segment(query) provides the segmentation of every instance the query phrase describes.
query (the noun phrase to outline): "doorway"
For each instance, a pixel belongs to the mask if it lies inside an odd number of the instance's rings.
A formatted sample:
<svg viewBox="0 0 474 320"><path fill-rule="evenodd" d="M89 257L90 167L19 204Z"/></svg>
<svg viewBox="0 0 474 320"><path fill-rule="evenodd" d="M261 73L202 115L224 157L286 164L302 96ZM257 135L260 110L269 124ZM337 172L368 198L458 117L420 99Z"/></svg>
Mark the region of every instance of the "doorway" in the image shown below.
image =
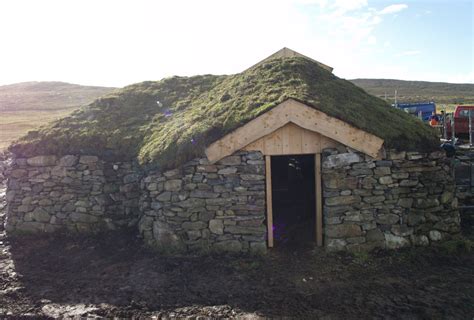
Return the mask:
<svg viewBox="0 0 474 320"><path fill-rule="evenodd" d="M315 171L315 155L285 155L281 156L271 156L271 179L273 231L273 238L276 246L300 246L313 245L316 239L316 200Z"/></svg>

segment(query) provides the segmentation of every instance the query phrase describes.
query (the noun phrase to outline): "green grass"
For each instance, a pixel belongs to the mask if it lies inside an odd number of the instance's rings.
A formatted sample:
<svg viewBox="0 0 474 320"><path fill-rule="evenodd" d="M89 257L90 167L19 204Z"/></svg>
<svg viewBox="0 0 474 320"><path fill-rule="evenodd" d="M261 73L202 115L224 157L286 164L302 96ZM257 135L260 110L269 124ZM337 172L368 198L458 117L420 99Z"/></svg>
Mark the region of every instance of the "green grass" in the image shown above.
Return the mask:
<svg viewBox="0 0 474 320"><path fill-rule="evenodd" d="M22 138L9 149L20 156L30 156L40 154L58 154L79 153L96 154L105 158L124 159L138 158L142 164L150 163L164 167L172 167L204 154L204 150L209 144L289 98L293 98L384 139L386 147L407 150L429 151L435 149L438 143L433 130L408 114L390 107L382 100L370 95L348 81L338 78L315 63L303 58L276 59L238 74L227 76L208 75L191 77L174 77L155 82L144 82L126 87L96 101L86 108Z"/></svg>

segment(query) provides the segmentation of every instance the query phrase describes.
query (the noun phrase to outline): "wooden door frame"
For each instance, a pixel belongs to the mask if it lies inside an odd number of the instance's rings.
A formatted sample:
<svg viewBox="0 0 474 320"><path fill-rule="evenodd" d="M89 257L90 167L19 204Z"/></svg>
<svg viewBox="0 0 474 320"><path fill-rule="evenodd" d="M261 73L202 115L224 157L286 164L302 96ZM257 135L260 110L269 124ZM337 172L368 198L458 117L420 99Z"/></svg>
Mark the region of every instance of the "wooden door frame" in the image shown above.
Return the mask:
<svg viewBox="0 0 474 320"><path fill-rule="evenodd" d="M322 225L323 221L322 216L322 194L321 171L321 154L316 152L315 157L315 205L315 221L316 223L315 228L316 242L317 246L323 246ZM266 210L268 247L272 248L274 246L273 227L273 207L272 198L273 200L272 191L272 178L271 155L265 155L265 160L266 192Z"/></svg>

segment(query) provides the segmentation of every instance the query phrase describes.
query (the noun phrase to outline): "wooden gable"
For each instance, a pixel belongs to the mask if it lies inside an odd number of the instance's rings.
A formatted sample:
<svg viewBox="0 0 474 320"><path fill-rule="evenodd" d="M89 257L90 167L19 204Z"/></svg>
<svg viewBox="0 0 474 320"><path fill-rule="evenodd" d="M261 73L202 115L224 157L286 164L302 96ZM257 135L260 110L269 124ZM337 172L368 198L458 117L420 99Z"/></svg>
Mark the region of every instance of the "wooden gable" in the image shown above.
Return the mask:
<svg viewBox="0 0 474 320"><path fill-rule="evenodd" d="M288 99L269 111L254 119L210 145L205 151L209 160L213 163L240 150L250 150L254 148L265 154L276 154L275 152L283 152L278 154L295 154L290 151L301 150L296 154L305 153L309 150L316 151L310 153L319 153L323 144L337 142L373 157L377 158L384 142L381 138L377 137L340 120L292 99Z"/></svg>

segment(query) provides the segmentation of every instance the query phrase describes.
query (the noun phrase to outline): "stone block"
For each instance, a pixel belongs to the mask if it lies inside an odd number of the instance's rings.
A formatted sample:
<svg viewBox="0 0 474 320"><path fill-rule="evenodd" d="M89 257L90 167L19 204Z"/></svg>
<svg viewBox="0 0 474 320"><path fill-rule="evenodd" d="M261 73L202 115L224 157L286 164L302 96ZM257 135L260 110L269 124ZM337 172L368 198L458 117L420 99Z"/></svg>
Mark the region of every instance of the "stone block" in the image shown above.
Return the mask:
<svg viewBox="0 0 474 320"><path fill-rule="evenodd" d="M27 164L31 166L39 167L46 166L53 166L56 164L57 158L56 156L34 156L36 157L28 158L27 160Z"/></svg>
<svg viewBox="0 0 474 320"><path fill-rule="evenodd" d="M220 169L217 173L220 175L226 175L233 174L237 173L237 168L235 167L225 167L227 168Z"/></svg>
<svg viewBox="0 0 474 320"><path fill-rule="evenodd" d="M340 196L328 198L325 199L325 204L328 206L336 206L347 205L357 203L359 203L361 200L360 196L352 195L348 196Z"/></svg>
<svg viewBox="0 0 474 320"><path fill-rule="evenodd" d="M389 225L395 224L399 222L400 218L398 215L392 214L380 214L376 216L376 221L378 224Z"/></svg>
<svg viewBox="0 0 474 320"><path fill-rule="evenodd" d="M203 229L207 227L207 223L206 223L202 221L195 221L193 222L185 222L182 224L182 228L185 230L198 230Z"/></svg>
<svg viewBox="0 0 474 320"><path fill-rule="evenodd" d="M209 221L209 228L211 232L211 233L216 234L222 235L224 232L224 228L222 219L214 219Z"/></svg>
<svg viewBox="0 0 474 320"><path fill-rule="evenodd" d="M407 239L403 237L397 236L389 233L385 233L385 244L387 248L392 249L396 249L408 246L410 245L410 241Z"/></svg>
<svg viewBox="0 0 474 320"><path fill-rule="evenodd" d="M386 240L384 235L380 229L371 229L373 230L368 230L366 234L366 238L368 242L378 242Z"/></svg>
<svg viewBox="0 0 474 320"><path fill-rule="evenodd" d="M344 238L357 237L362 235L362 231L360 227L360 226L353 224L341 224L337 225L330 225L326 226L325 230L325 234L327 237L334 238Z"/></svg>
<svg viewBox="0 0 474 320"><path fill-rule="evenodd" d="M413 204L413 199L411 198L400 198L397 203L397 205L403 208L411 208Z"/></svg>
<svg viewBox="0 0 474 320"><path fill-rule="evenodd" d="M26 177L28 175L28 171L24 169L15 169L10 172L10 177L18 179L19 178Z"/></svg>
<svg viewBox="0 0 474 320"><path fill-rule="evenodd" d="M264 180L265 178L265 176L264 175L252 174L241 174L240 177L242 180L249 181L247 180L253 181Z"/></svg>
<svg viewBox="0 0 474 320"><path fill-rule="evenodd" d="M241 163L241 157L239 156L229 156L222 159L217 163L220 165L230 165L228 166L240 165Z"/></svg>
<svg viewBox="0 0 474 320"><path fill-rule="evenodd" d="M171 179L173 180L169 180L164 183L164 189L167 191L172 191L177 192L175 191L180 191L182 187L182 180L178 179Z"/></svg>
<svg viewBox="0 0 474 320"><path fill-rule="evenodd" d="M323 162L322 167L326 169L335 168L341 168L349 165L353 163L361 162L362 160L358 154L356 153L341 153L343 154L332 155L328 156Z"/></svg>
<svg viewBox="0 0 474 320"><path fill-rule="evenodd" d="M417 181L419 180L402 180L399 184L400 187L412 187L417 186L419 182Z"/></svg>
<svg viewBox="0 0 474 320"><path fill-rule="evenodd" d="M79 163L88 165L97 163L99 160L100 159L96 156L91 156L83 155L85 156L81 156L79 160Z"/></svg>
<svg viewBox="0 0 474 320"><path fill-rule="evenodd" d="M374 196L367 196L363 197L363 201L367 203L374 203L383 202L386 198L385 196L381 195L378 195Z"/></svg>
<svg viewBox="0 0 474 320"><path fill-rule="evenodd" d="M443 237L442 236L441 232L440 232L436 230L432 230L430 231L429 232L429 239L432 241L438 241L442 240Z"/></svg>
<svg viewBox="0 0 474 320"><path fill-rule="evenodd" d="M73 155L66 155L59 159L59 161L58 165L62 167L71 167L76 165L78 161L78 157Z"/></svg>

